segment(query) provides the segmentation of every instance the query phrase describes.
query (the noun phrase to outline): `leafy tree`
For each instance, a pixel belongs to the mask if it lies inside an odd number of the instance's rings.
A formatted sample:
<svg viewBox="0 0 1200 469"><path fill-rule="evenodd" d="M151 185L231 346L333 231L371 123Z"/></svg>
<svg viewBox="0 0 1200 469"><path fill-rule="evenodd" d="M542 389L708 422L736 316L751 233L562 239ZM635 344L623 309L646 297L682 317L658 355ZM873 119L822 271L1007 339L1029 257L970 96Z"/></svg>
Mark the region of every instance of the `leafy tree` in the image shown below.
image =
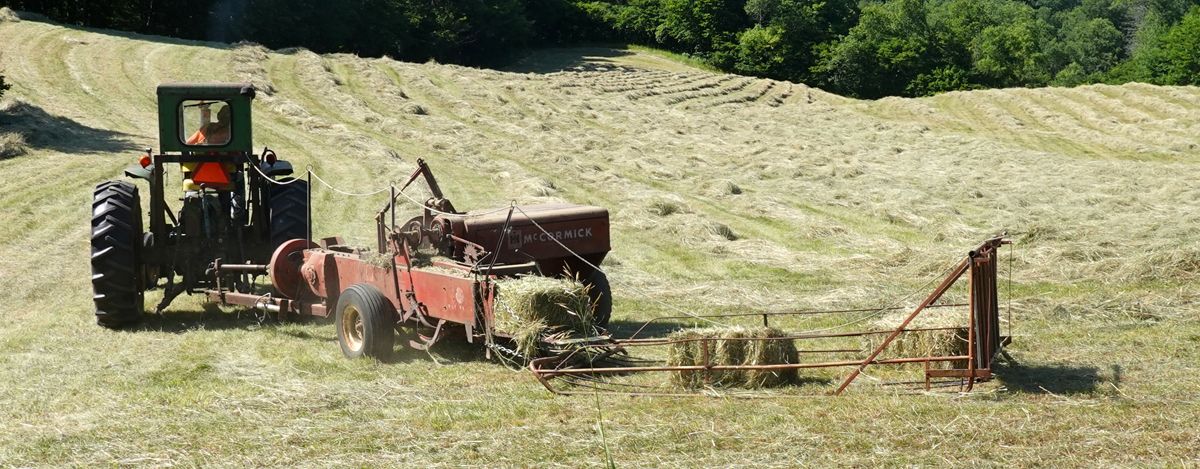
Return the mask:
<svg viewBox="0 0 1200 469"><path fill-rule="evenodd" d="M531 28L532 40L535 44L566 44L591 40L605 36L605 32L600 22L591 21L584 9L578 4L563 0L525 0L524 5L525 15L529 22Z"/></svg>
<svg viewBox="0 0 1200 469"><path fill-rule="evenodd" d="M1175 85L1195 85L1200 84L1200 7L1193 7L1182 19L1180 23L1170 29L1163 39L1161 59L1164 63L1161 69L1161 74L1158 80L1161 83Z"/></svg>
<svg viewBox="0 0 1200 469"><path fill-rule="evenodd" d="M1123 34L1112 22L1105 18L1096 18L1085 21L1071 22L1064 25L1062 32L1062 44L1071 62L1078 64L1083 73L1090 75L1108 70L1114 66L1120 61L1125 39Z"/></svg>
<svg viewBox="0 0 1200 469"><path fill-rule="evenodd" d="M927 21L929 11L924 0L894 0L884 3L868 4L863 7L860 19L845 38L828 51L816 69L836 91L867 98L904 94L909 84L919 75L934 69L936 61L936 39Z"/></svg>
<svg viewBox="0 0 1200 469"><path fill-rule="evenodd" d="M777 15L781 8L782 0L746 0L744 9L750 19L754 21L756 25L760 26L766 24L769 20Z"/></svg>
<svg viewBox="0 0 1200 469"><path fill-rule="evenodd" d="M728 54L735 48L739 32L749 23L744 11L744 3L736 0L664 0L662 4L663 12L662 20L656 32L658 42L674 46L685 51L709 56L713 62L730 62Z"/></svg>
<svg viewBox="0 0 1200 469"><path fill-rule="evenodd" d="M1107 73L1106 81L1114 83L1137 81L1169 85L1194 85L1200 83L1200 21L1200 7L1194 7L1183 16L1178 24L1169 27L1159 23L1153 28L1144 28L1141 32L1142 38L1140 43L1130 59L1116 66Z"/></svg>
<svg viewBox="0 0 1200 469"><path fill-rule="evenodd" d="M494 64L503 62L514 52L525 45L527 40L532 36L532 26L524 16L522 3L518 0L410 0L413 5L408 14L419 17L416 34L428 41L428 56L456 63L473 63Z"/></svg>
<svg viewBox="0 0 1200 469"><path fill-rule="evenodd" d="M777 43L772 48L753 48L748 41L765 38L744 35L739 38L739 63L769 63L770 67L763 71L762 75L780 79L811 82L815 79L812 70L823 50L830 48L840 37L848 32L857 17L857 7L848 0L764 0L756 3L748 2L745 8L747 15L764 24L774 37L778 37ZM756 58L749 54L760 54Z"/></svg>
<svg viewBox="0 0 1200 469"><path fill-rule="evenodd" d="M787 54L782 43L782 34L778 27L767 26L756 26L742 32L739 36L735 70L743 74L763 76L771 76L780 74Z"/></svg>
<svg viewBox="0 0 1200 469"><path fill-rule="evenodd" d="M924 96L943 92L976 89L982 87L972 83L966 70L954 65L949 65L935 69L931 72L918 75L905 89L905 93L914 96Z"/></svg>
<svg viewBox="0 0 1200 469"><path fill-rule="evenodd" d="M1042 48L1048 34L1040 28L1038 22L1029 19L986 27L971 44L974 73L978 75L982 83L990 86L1001 87L1043 85L1049 81L1050 75L1045 66Z"/></svg>

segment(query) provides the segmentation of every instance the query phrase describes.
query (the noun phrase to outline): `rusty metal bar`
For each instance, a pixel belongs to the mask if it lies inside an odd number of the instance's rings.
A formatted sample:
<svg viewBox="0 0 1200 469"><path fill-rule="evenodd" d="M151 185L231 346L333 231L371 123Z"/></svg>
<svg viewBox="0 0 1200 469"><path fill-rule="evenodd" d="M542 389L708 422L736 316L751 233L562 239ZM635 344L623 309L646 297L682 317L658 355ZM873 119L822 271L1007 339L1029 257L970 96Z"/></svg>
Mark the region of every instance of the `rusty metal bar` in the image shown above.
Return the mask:
<svg viewBox="0 0 1200 469"><path fill-rule="evenodd" d="M276 312L280 312L280 299L262 295L249 294L216 290L205 290L204 292L210 301L230 305L236 305L257 308L261 308Z"/></svg>
<svg viewBox="0 0 1200 469"><path fill-rule="evenodd" d="M969 257L970 267L968 271L969 288L968 299L970 306L968 309L968 351L967 368L970 378L968 378L967 390L969 391L973 388L976 351L975 349L976 343L975 336L976 330L976 309L978 305L976 298L976 278L977 263L972 253ZM926 372L928 377L928 369Z"/></svg>
<svg viewBox="0 0 1200 469"><path fill-rule="evenodd" d="M536 360L530 364L531 369L535 374L552 376L578 374L632 373L637 372L690 371L714 370L718 371L729 370L782 370L852 366L862 364L858 360L800 364L737 365L691 365L667 366L625 367L583 368L568 368L548 370L537 368L535 364ZM925 361L950 361L967 359L967 356L947 356L943 357L920 357L874 360L871 364L894 364L917 363Z"/></svg>
<svg viewBox="0 0 1200 469"><path fill-rule="evenodd" d="M221 272L236 272L253 273L266 274L269 266L261 264L219 264L215 269Z"/></svg>
<svg viewBox="0 0 1200 469"><path fill-rule="evenodd" d="M731 313L700 315L679 315L655 317L646 322L630 336L628 340L634 339L652 323L668 320L687 319L696 319L731 318L753 316L801 316L866 312L878 312L905 309L902 307L886 307L882 308L869 308L834 310L812 310L750 313ZM931 304L926 308L959 307L968 306L964 303L956 304Z"/></svg>
<svg viewBox="0 0 1200 469"><path fill-rule="evenodd" d="M720 340L734 340L741 341L758 340L762 341L779 340L796 340L863 336L868 335L888 334L894 330L879 330L877 331L863 331L840 333L814 334L803 334L787 336L762 338L746 337L737 337L723 338ZM701 338L671 339L667 338L649 338L645 339L614 339L613 343L595 344L581 344L580 347L608 347L613 345L626 346L653 346L666 345L674 343L683 343L692 341L705 340ZM939 327L935 328L918 328L904 329L904 332L920 332L950 330L961 329L958 327Z"/></svg>
<svg viewBox="0 0 1200 469"><path fill-rule="evenodd" d="M313 224L312 219L312 187L313 189L312 180L313 172L310 165L307 171L306 190L306 240L310 242L313 238L312 229Z"/></svg>
<svg viewBox="0 0 1200 469"><path fill-rule="evenodd" d="M957 281L968 267L969 258L964 258L953 271L900 325L897 329L892 332L873 352L868 358L862 361L859 365L844 381L834 393L840 395L848 387L867 366L873 362L894 339L900 335L912 320L929 305L936 301Z"/></svg>

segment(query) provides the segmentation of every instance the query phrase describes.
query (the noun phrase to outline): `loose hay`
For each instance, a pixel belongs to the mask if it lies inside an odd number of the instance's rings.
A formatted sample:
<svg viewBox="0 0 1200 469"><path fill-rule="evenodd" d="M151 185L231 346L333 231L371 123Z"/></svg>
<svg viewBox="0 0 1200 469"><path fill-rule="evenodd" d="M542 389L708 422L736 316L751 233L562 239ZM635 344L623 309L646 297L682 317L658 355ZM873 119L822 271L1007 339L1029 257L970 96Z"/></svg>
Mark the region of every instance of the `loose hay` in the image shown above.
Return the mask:
<svg viewBox="0 0 1200 469"><path fill-rule="evenodd" d="M518 352L528 357L536 356L538 339L549 334L590 335L594 328L590 300L585 286L573 280L535 276L525 276L512 279L499 279L495 281L497 290L494 312L496 330L512 335Z"/></svg>
<svg viewBox="0 0 1200 469"><path fill-rule="evenodd" d="M20 16L16 12L11 9L7 7L2 7L0 10L0 22L20 22L21 20Z"/></svg>
<svg viewBox="0 0 1200 469"><path fill-rule="evenodd" d="M704 364L704 354L706 348L711 365L762 365L799 363L797 350L792 340L764 340L769 338L784 337L784 332L774 328L716 327L712 328L683 330L669 335L670 340L685 340L671 344L668 349L667 366L692 366ZM686 370L673 372L672 377L676 384L686 388L717 387L736 387L749 388L776 387L794 383L799 379L796 369L786 370L720 370L700 371Z"/></svg>
<svg viewBox="0 0 1200 469"><path fill-rule="evenodd" d="M28 147L22 134L16 133L0 133L0 160L23 155L27 152Z"/></svg>
<svg viewBox="0 0 1200 469"><path fill-rule="evenodd" d="M968 355L968 331L965 311L943 310L925 310L908 325L908 329L927 328L952 328L943 330L929 331L903 332L893 340L878 358L880 359L914 357L931 357ZM872 322L873 330L895 330L911 312L901 312L884 316ZM864 353L868 354L872 352L887 338L889 334L875 334L863 336ZM931 362L930 367L939 369L964 368L968 365L965 360ZM924 366L921 362L903 366Z"/></svg>

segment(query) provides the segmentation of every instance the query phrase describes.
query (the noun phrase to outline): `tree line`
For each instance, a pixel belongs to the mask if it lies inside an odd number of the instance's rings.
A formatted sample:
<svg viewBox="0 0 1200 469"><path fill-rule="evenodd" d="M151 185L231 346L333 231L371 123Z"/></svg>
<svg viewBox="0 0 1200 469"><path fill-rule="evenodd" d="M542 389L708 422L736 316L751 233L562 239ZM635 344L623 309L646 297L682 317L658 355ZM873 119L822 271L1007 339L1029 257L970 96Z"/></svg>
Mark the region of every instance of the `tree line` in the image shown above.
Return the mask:
<svg viewBox="0 0 1200 469"><path fill-rule="evenodd" d="M867 98L928 95L946 91L984 88L1138 81L1161 84L1200 84L1200 0L174 0L0 0L0 5L41 13L61 22L183 38L222 41L250 40L275 48L302 46L318 52L345 52L402 59L491 66L505 64L530 47L603 42L637 43L682 53L727 71L806 83L846 95Z"/></svg>

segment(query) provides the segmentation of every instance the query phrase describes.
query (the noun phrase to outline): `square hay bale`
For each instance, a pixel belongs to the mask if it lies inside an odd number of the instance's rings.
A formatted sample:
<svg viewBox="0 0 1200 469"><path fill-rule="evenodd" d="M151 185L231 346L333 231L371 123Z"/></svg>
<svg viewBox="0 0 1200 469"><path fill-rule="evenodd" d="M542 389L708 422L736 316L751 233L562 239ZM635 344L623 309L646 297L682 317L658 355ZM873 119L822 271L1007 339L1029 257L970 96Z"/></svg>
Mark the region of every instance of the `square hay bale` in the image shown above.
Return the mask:
<svg viewBox="0 0 1200 469"><path fill-rule="evenodd" d="M536 356L537 343L540 338L549 334L590 335L594 330L592 315L593 311L587 291L587 287L574 280L536 276L525 276L516 278L495 280L497 290L494 308L495 330L514 336L518 352L526 356Z"/></svg>
<svg viewBox="0 0 1200 469"><path fill-rule="evenodd" d="M765 340L787 336L782 331L772 328L716 327L712 328L682 330L669 335L670 340L683 340L672 344L668 347L667 366L688 366L703 365L705 350L712 365L762 365L799 363L798 354L793 340ZM739 387L752 389L766 387L778 387L798 381L798 372L793 370L718 370L704 371L685 370L673 372L672 377L676 384L686 388L717 387Z"/></svg>
<svg viewBox="0 0 1200 469"><path fill-rule="evenodd" d="M933 310L928 308L919 315L908 325L908 329L927 328L949 328L941 330L931 331L902 332L878 358L882 359L914 357L929 357L967 355L968 351L968 341L967 314L963 311L947 309ZM899 312L884 316L872 322L873 330L895 330L911 312ZM888 334L873 334L862 337L864 353L869 354L887 338ZM963 368L967 366L966 360L930 362L930 367L940 369ZM925 367L922 363L889 366L914 367Z"/></svg>

